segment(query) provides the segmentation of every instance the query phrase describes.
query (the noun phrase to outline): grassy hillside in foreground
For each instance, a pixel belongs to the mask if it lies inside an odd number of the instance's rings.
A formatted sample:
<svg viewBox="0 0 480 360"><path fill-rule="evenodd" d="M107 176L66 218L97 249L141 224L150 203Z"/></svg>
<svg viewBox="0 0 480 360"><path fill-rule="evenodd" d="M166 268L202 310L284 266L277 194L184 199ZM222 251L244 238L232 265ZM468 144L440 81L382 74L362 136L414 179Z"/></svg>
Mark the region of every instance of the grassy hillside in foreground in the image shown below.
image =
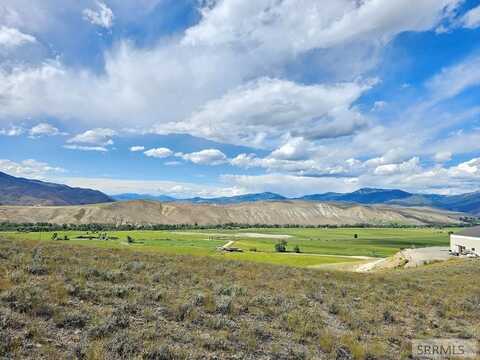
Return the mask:
<svg viewBox="0 0 480 360"><path fill-rule="evenodd" d="M217 260L198 257L137 253L131 251L72 246L64 243L0 240L0 357L30 359L48 358L111 359L393 359L409 358L411 338L448 337L475 338L480 334L480 288L472 285L472 280L480 277L480 265L476 260L451 261L418 269L367 275L319 271Z"/></svg>
<svg viewBox="0 0 480 360"><path fill-rule="evenodd" d="M413 229L380 228L324 229L261 229L257 228L231 231L225 230L204 230L187 232L177 231L129 231L107 232L108 236L115 239L107 241L76 239L80 236L98 236L98 233L77 232L73 231L57 232L58 237L62 239L66 236L70 239L67 243L72 244L108 248L126 248L137 251L209 256L248 261L304 267L336 263L359 261L341 256L364 256L385 257L393 255L403 248L433 246L449 246L448 232L456 229L429 229L425 228ZM289 235L287 250L292 252L295 246L299 246L302 254L282 254L274 253L274 247L279 239L248 237L253 234L281 235ZM40 233L2 232L0 236L13 239L24 239L50 241L54 232ZM220 254L216 249L232 240L236 242L233 246L241 248L246 252L231 254ZM127 244L127 236L131 237L137 241L133 244ZM310 256L315 254L328 255L330 256ZM355 233L359 238L354 238Z"/></svg>

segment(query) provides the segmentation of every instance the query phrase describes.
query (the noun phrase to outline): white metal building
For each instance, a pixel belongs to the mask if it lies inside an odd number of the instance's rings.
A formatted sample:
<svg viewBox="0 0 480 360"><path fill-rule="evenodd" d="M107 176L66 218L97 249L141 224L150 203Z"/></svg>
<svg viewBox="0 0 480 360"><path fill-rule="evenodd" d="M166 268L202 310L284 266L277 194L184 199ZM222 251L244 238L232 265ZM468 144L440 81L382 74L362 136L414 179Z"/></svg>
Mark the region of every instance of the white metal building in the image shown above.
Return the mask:
<svg viewBox="0 0 480 360"><path fill-rule="evenodd" d="M450 249L452 253L457 254L463 255L472 254L480 256L480 226L476 226L465 230L455 234L451 234L450 239Z"/></svg>

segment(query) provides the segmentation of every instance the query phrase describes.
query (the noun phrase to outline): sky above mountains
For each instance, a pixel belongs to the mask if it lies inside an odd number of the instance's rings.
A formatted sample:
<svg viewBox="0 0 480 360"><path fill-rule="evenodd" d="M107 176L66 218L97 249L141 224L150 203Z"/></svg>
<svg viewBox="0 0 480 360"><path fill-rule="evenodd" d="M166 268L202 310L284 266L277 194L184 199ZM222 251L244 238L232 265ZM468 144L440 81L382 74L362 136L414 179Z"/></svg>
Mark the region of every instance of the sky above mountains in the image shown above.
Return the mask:
<svg viewBox="0 0 480 360"><path fill-rule="evenodd" d="M345 192L364 187L402 188L408 191L449 194L479 190L480 180L480 1L445 0L399 0L94 0L62 1L0 0L0 170L15 176L24 176L98 189L110 194L132 192L172 195L176 197L236 195L251 192L273 191L289 197L330 191Z"/></svg>

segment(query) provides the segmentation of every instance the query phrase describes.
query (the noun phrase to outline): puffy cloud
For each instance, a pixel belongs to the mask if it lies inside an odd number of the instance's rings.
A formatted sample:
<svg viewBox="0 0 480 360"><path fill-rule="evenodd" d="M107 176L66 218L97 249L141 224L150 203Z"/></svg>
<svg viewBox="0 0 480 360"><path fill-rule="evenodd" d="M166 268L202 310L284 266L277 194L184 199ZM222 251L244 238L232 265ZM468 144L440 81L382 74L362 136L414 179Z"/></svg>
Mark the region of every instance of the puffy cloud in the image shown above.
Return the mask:
<svg viewBox="0 0 480 360"><path fill-rule="evenodd" d="M156 148L145 151L144 154L148 157L161 158L165 158L169 157L173 155L173 153L170 149L162 147L163 148Z"/></svg>
<svg viewBox="0 0 480 360"><path fill-rule="evenodd" d="M462 25L466 28L473 29L480 27L480 6L478 6L474 8L465 13L461 20Z"/></svg>
<svg viewBox="0 0 480 360"><path fill-rule="evenodd" d="M455 176L476 176L474 177L480 178L480 158L475 158L460 164L450 169L451 174Z"/></svg>
<svg viewBox="0 0 480 360"><path fill-rule="evenodd" d="M435 26L448 10L461 2L457 0L425 0L412 7L404 0L373 1L324 0L321 4L314 0L258 0L252 3L240 0L225 0L206 5L203 9L203 18L200 24L188 30L184 42L188 43L213 45L230 44L241 47L256 48L262 51L287 52L294 54L319 48L327 48L355 41L366 40L385 43L397 34L406 31L418 31L427 30Z"/></svg>
<svg viewBox="0 0 480 360"><path fill-rule="evenodd" d="M62 134L59 130L59 129L47 123L40 123L33 127L29 130L29 133L31 137L52 136L54 136Z"/></svg>
<svg viewBox="0 0 480 360"><path fill-rule="evenodd" d="M309 151L311 148L311 143L304 140L304 139L300 137L298 138L290 138L287 142L277 149L273 151L269 156L276 159L287 160L297 160L304 159L309 156Z"/></svg>
<svg viewBox="0 0 480 360"><path fill-rule="evenodd" d="M112 137L117 135L117 132L111 129L103 128L95 128L97 129L92 129L84 132L75 136L67 141L67 143L73 144L77 144L98 145L104 147L114 144Z"/></svg>
<svg viewBox="0 0 480 360"><path fill-rule="evenodd" d="M345 162L340 161L328 162L315 159L295 160L274 158L272 155L262 158L258 157L254 154L244 154L244 153L237 156L229 161L231 165L243 168L262 168L273 173L285 173L300 176L314 176L318 177L323 176L331 176L335 175L340 176L346 176L352 173L352 171L356 165L356 163L352 163L352 159Z"/></svg>
<svg viewBox="0 0 480 360"><path fill-rule="evenodd" d="M180 157L185 160L196 164L203 165L218 165L223 164L227 162L227 157L224 153L217 149L206 149L201 151L186 154L180 153L176 154L176 156Z"/></svg>
<svg viewBox="0 0 480 360"><path fill-rule="evenodd" d="M355 175L342 177L320 176L301 176L293 174L274 173L263 175L223 175L223 179L228 185L242 188L247 192L273 191L290 196L298 196L306 194L329 192L348 192L363 187L398 188L414 192L437 193L460 193L478 191L478 183L480 179L480 158L474 158L470 160L449 168L438 166L427 168L421 166L417 157L404 162L381 165L376 168L364 167L365 163L352 159L349 164L359 167L363 170Z"/></svg>
<svg viewBox="0 0 480 360"><path fill-rule="evenodd" d="M2 25L0 28L0 47L10 48L14 48L20 46L30 43L36 43L36 38L30 35L23 33L17 29L8 27Z"/></svg>
<svg viewBox="0 0 480 360"><path fill-rule="evenodd" d="M386 153L379 157L372 158L365 161L364 165L367 167L373 168L383 165L402 162L406 158L408 153L406 149L402 147L396 147L389 149Z"/></svg>
<svg viewBox="0 0 480 360"><path fill-rule="evenodd" d="M457 96L458 95L469 88L480 84L480 56L473 56L457 64L443 69L442 71L427 82L427 87L431 92L432 101L436 102Z"/></svg>
<svg viewBox="0 0 480 360"><path fill-rule="evenodd" d="M96 4L96 9L92 9L88 8L83 11L83 15L84 19L92 24L108 29L110 29L113 25L115 16L112 10L103 2L97 1Z"/></svg>
<svg viewBox="0 0 480 360"><path fill-rule="evenodd" d="M377 175L390 175L403 174L405 173L410 174L416 172L420 170L420 160L417 156L405 162L394 164L389 164L381 165L375 168L374 173Z"/></svg>
<svg viewBox="0 0 480 360"><path fill-rule="evenodd" d="M256 155L257 154L247 154L243 153L238 155L234 158L230 160L230 164L234 166L245 168L255 167L258 166L258 159Z"/></svg>
<svg viewBox="0 0 480 360"><path fill-rule="evenodd" d="M26 130L21 127L15 126L9 126L11 127L7 128L0 129L0 135L7 136L19 136L23 134L24 134L25 131Z"/></svg>
<svg viewBox="0 0 480 360"><path fill-rule="evenodd" d="M316 0L286 1L261 0L253 2L227 0L211 3L210 9L203 9L201 22L191 27L184 36L167 40L146 49L140 49L125 40L105 55L105 70L100 74L66 67L58 62L47 62L35 67L16 67L11 71L0 72L1 116L21 118L40 114L54 116L65 121L76 120L82 124L110 127L137 126L140 130L157 125L160 131L197 131L189 122L202 118L212 109L236 95L242 97L268 90L252 83L245 85L245 81L262 77L283 78L285 67L302 55L315 49L331 50L341 44L333 68L338 68L342 62L351 61L352 56L343 56L345 52L351 53L353 47L368 49L364 42L377 46L384 43L400 32L426 30L434 27L446 13L445 8L456 5L460 0L424 0L414 8L405 5L405 0L375 1L328 0L319 5ZM347 135L362 125L361 116L349 106L354 100L345 99L343 108L320 111L322 120L317 122L319 128L313 133L316 138ZM340 90L350 85L308 86L286 82L283 86L288 95L293 95L293 102L299 101L300 111L311 111L317 116L315 104L306 104L307 100L317 102L318 92L332 90L329 100L335 95L341 98ZM48 22L50 12L55 13L57 22L61 17L55 10L61 6L59 1L50 0L34 5L28 18L25 13L29 7L25 0L7 0L6 4L36 24ZM283 108L284 98L270 93L262 109ZM208 136L229 142L229 136L224 136L202 124L199 136ZM246 136L236 127L232 141L244 143L250 141L252 136ZM270 142L260 137L271 135L267 132L252 140L261 145ZM127 7L125 0L111 3L114 8ZM152 8L157 2L144 0L145 7ZM348 70L340 78L354 78ZM228 116L223 109L219 116L234 118L239 115ZM326 63L319 61L318 70L323 71ZM250 114L254 117L266 115L259 112ZM286 101L287 110L295 112ZM213 127L223 126L214 120ZM71 7L85 6L82 2ZM134 126L130 118L136 118ZM266 123L272 119L266 116ZM345 45L352 42L352 47Z"/></svg>
<svg viewBox="0 0 480 360"><path fill-rule="evenodd" d="M380 1L325 0L320 4L315 0L261 0L255 1L224 0L204 2L200 22L185 32L147 47L139 48L132 42L119 40L105 55L105 66L100 72L70 67L61 63L61 58L36 65L13 65L0 68L0 118L23 122L27 118L52 116L64 122L74 122L83 129L97 128L71 138L65 147L78 150L107 151L115 133L98 135L99 130L117 131L127 127L140 132L185 133L221 142L268 149L271 153L266 158L244 153L230 160L224 154L182 154L185 160L205 164L228 163L240 167L258 167L272 173L282 172L295 177L327 177L358 178L361 183L395 184L427 184L428 173L446 173L447 169L424 169L413 166L412 158L419 156L431 159L444 152L460 153L475 150L479 140L475 130L442 142L440 133L460 122L456 113L451 116L454 120L435 116L441 111L431 112L432 107L480 83L478 58L473 57L446 69L426 84L428 103L402 112L397 119L380 121L374 117L380 113L363 114L357 101L375 84L361 76L377 57L382 46L401 32L433 29L452 13L459 0L424 0L412 8L406 0ZM0 5L0 22L42 38L44 28L54 31L63 23L57 7L78 15L88 7L85 17L100 26L110 28L113 24L113 11L119 25L122 16L153 8L159 0L124 1L111 0L108 7L81 0L67 4L59 0L36 2L25 0L3 0L4 7L15 9L4 14ZM321 83L301 83L305 58ZM389 99L389 112L396 104ZM374 107L378 109L383 105L380 100Z"/></svg>
<svg viewBox="0 0 480 360"><path fill-rule="evenodd" d="M111 129L103 128L97 128L95 129L88 130L83 133L78 134L72 138L68 139L66 144L64 148L72 150L88 151L105 152L109 151L108 146L115 144L111 138L119 133Z"/></svg>
<svg viewBox="0 0 480 360"><path fill-rule="evenodd" d="M20 162L15 162L10 160L4 159L0 159L0 171L5 172L11 175L16 176L32 177L37 178L42 178L46 175L53 173L62 173L66 171L66 170L60 167L55 167L50 165L46 163L31 159L24 160Z"/></svg>
<svg viewBox="0 0 480 360"><path fill-rule="evenodd" d="M442 163L451 160L453 154L451 152L445 151L443 152L439 152L434 155L434 160L439 163Z"/></svg>
<svg viewBox="0 0 480 360"><path fill-rule="evenodd" d="M430 149L437 153L449 153L458 154L469 153L474 152L478 150L478 145L480 141L480 129L473 129L467 132L461 131L453 133L446 137L442 138L432 145Z"/></svg>
<svg viewBox="0 0 480 360"><path fill-rule="evenodd" d="M275 174L257 175L224 175L222 178L227 185L243 189L248 193L252 193L269 191L279 193L285 196L298 197L306 194L310 194L328 192L349 192L357 189L358 185L356 179L352 178L345 178L339 179L327 177L309 177L281 174Z"/></svg>
<svg viewBox="0 0 480 360"><path fill-rule="evenodd" d="M84 178L66 177L57 179L61 182L71 186L91 188L97 189L109 194L134 193L146 193L156 195L165 194L179 198L189 198L195 196L209 197L226 196L230 196L244 194L246 190L233 186L211 185L201 185L192 183L168 181L156 181L115 179L103 178Z"/></svg>
<svg viewBox="0 0 480 360"><path fill-rule="evenodd" d="M128 149L132 152L140 152L145 150L145 147L143 146L133 146Z"/></svg>
<svg viewBox="0 0 480 360"><path fill-rule="evenodd" d="M177 132L190 134L221 142L248 146L267 147L274 146L279 143L284 135L289 132L298 136L307 136L314 139L330 138L351 135L368 124L367 120L352 108L352 103L359 98L361 94L370 88L371 83L344 83L331 86L319 85L301 85L290 81L267 78L263 78L234 89L224 96L208 103L198 112L189 118L183 121L161 125L156 128L159 133L168 133Z"/></svg>
<svg viewBox="0 0 480 360"><path fill-rule="evenodd" d="M101 124L107 127L123 128L128 127L144 131L158 123L163 124L168 119L182 120L207 101L222 95L229 87L241 83L241 79L248 72L248 68L237 72L229 71L233 68L242 69L241 62L234 53L225 51L211 52L179 47L174 44L167 44L150 51L134 49L128 42L122 42L106 56L105 75L99 76L87 71L76 72L66 67L58 61L49 61L37 66L16 66L10 71L0 70L0 96L2 103L0 110L0 117L21 119L40 114L47 115L67 122L74 117L80 125L91 126ZM135 124L130 120L136 118Z"/></svg>

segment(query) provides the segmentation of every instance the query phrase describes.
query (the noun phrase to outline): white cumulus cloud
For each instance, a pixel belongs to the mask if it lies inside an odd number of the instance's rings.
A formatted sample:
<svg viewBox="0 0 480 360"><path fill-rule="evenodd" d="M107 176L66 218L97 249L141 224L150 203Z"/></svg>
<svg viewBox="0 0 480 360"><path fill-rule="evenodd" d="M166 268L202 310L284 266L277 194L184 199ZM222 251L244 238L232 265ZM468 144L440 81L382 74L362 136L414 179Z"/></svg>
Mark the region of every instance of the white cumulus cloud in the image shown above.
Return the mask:
<svg viewBox="0 0 480 360"><path fill-rule="evenodd" d="M461 21L463 25L465 28L474 29L480 27L480 6L478 6L470 10L463 16Z"/></svg>
<svg viewBox="0 0 480 360"><path fill-rule="evenodd" d="M273 147L278 144L287 132L300 136L309 137L313 139L332 138L350 135L368 125L368 121L358 112L352 108L352 103L371 87L371 83L343 83L330 86L320 85L302 85L289 81L267 78L263 78L237 88L220 98L207 103L202 109L186 120L157 126L156 130L160 133L186 133L221 142L239 145L262 147Z"/></svg>
<svg viewBox="0 0 480 360"><path fill-rule="evenodd" d="M46 123L40 123L32 127L29 131L29 133L31 137L52 136L54 136L62 134L59 130L59 129L50 124Z"/></svg>
<svg viewBox="0 0 480 360"><path fill-rule="evenodd" d="M117 135L117 132L111 129L105 128L97 128L95 129L88 130L83 133L77 135L66 141L69 143L80 144L97 145L104 146L113 145L114 143L112 139L113 136Z"/></svg>
<svg viewBox="0 0 480 360"><path fill-rule="evenodd" d="M155 148L145 151L144 154L148 157L161 158L165 158L169 157L173 155L173 151L167 148L163 147L159 148Z"/></svg>
<svg viewBox="0 0 480 360"><path fill-rule="evenodd" d="M46 175L54 173L63 173L67 171L60 167L51 166L47 163L31 159L24 160L20 162L16 162L6 159L0 159L0 171L5 172L11 175L16 176L29 177L38 178L42 178Z"/></svg>
<svg viewBox="0 0 480 360"><path fill-rule="evenodd" d="M15 126L12 125L11 127L5 128L0 129L0 135L5 136L11 136L9 137L18 136L24 134L25 130L23 127Z"/></svg>
<svg viewBox="0 0 480 360"><path fill-rule="evenodd" d="M199 165L218 165L223 164L227 162L227 157L224 153L217 149L206 149L201 151L185 154L181 153L177 153L176 156L180 157L183 159Z"/></svg>
<svg viewBox="0 0 480 360"><path fill-rule="evenodd" d="M444 152L439 152L434 155L434 160L439 163L442 163L451 160L453 154L451 152L447 151L442 151Z"/></svg>
<svg viewBox="0 0 480 360"><path fill-rule="evenodd" d="M88 8L83 10L83 16L85 20L93 24L104 28L109 29L113 26L115 17L113 12L104 2L96 1L96 8L92 9Z"/></svg>
<svg viewBox="0 0 480 360"><path fill-rule="evenodd" d="M140 152L145 150L145 147L143 146L133 146L128 149L132 152Z"/></svg>
<svg viewBox="0 0 480 360"><path fill-rule="evenodd" d="M35 43L36 41L35 37L31 35L23 33L17 29L8 27L2 25L0 28L0 47L10 48L14 48L20 46L30 43Z"/></svg>

